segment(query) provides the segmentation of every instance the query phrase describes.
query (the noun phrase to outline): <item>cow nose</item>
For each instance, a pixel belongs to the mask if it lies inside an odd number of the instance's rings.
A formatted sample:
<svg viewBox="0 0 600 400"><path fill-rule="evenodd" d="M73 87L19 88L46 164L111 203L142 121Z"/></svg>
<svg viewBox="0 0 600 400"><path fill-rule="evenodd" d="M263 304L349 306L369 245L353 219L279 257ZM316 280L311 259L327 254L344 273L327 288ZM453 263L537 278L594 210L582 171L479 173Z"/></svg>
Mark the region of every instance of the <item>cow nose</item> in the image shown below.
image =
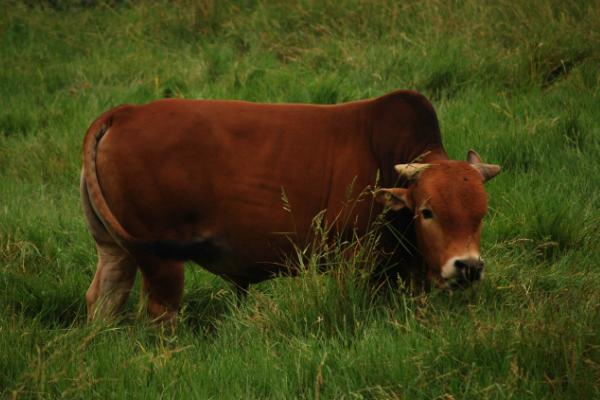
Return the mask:
<svg viewBox="0 0 600 400"><path fill-rule="evenodd" d="M482 260L478 259L471 258L469 259L455 260L455 266L460 272L466 281L473 282L480 280L484 268L484 264Z"/></svg>

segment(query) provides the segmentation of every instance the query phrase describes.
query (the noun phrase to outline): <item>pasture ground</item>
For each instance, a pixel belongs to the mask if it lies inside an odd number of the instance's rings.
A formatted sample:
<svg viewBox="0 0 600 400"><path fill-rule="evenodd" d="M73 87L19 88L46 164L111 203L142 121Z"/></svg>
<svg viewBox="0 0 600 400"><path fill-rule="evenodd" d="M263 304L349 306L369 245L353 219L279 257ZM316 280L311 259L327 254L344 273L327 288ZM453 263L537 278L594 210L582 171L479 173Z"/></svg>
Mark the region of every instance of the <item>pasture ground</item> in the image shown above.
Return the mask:
<svg viewBox="0 0 600 400"><path fill-rule="evenodd" d="M599 1L501 0L496 2L394 1L250 1L56 1L2 2L0 16L0 394L1 398L213 398L588 399L600 398L600 7ZM138 309L138 285L119 323L86 324L84 294L95 270L96 255L79 206L80 145L88 124L104 110L121 103L141 103L162 97L231 98L255 101L333 103L376 96L401 88L418 89L430 98L437 110L446 147L453 158L464 158L469 148L476 148L486 161L502 164L503 173L487 185L490 201L482 249L488 265L487 277L477 289L455 294L392 292L371 297L347 262L321 276L309 270L299 279L278 279L253 287L247 298L238 302L226 283L190 265L180 323L173 334L151 326Z"/></svg>

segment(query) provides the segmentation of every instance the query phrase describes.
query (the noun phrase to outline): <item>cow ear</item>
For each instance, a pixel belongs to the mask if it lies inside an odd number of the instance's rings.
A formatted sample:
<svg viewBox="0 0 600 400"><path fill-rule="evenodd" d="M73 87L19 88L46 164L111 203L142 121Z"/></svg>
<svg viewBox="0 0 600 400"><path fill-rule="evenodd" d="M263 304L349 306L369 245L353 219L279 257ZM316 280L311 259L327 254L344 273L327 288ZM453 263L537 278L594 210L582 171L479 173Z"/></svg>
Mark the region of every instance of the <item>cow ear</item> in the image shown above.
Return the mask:
<svg viewBox="0 0 600 400"><path fill-rule="evenodd" d="M479 155L475 150L471 149L470 149L467 154L467 162L471 164L482 163L481 157Z"/></svg>
<svg viewBox="0 0 600 400"><path fill-rule="evenodd" d="M499 165L483 163L480 156L472 149L467 152L467 160L481 175L484 182L486 182L490 180L500 173L501 169Z"/></svg>
<svg viewBox="0 0 600 400"><path fill-rule="evenodd" d="M385 188L375 191L375 197L376 201L383 204L393 210L398 211L404 208L412 209L412 203L408 194L408 189L398 188Z"/></svg>

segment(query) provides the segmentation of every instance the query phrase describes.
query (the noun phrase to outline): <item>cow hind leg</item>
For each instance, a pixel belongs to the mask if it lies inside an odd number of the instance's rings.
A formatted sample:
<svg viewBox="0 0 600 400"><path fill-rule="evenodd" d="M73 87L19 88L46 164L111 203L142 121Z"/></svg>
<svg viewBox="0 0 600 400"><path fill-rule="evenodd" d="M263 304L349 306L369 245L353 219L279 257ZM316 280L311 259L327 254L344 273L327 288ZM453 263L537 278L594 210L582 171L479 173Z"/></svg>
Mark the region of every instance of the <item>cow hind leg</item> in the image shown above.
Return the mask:
<svg viewBox="0 0 600 400"><path fill-rule="evenodd" d="M137 269L136 264L132 257L117 245L113 243L105 243L101 244L96 244L98 256L98 262L96 272L91 284L86 294L86 298L88 315L88 320L90 321L99 317L111 317L115 315L126 301L130 293L134 283Z"/></svg>
<svg viewBox="0 0 600 400"><path fill-rule="evenodd" d="M152 256L139 258L138 260L143 278L142 290L147 304L147 310L150 318L156 322L163 322L172 321L178 312L183 292L184 282L184 263L180 261L167 260Z"/></svg>
<svg viewBox="0 0 600 400"><path fill-rule="evenodd" d="M85 180L82 173L80 185L82 205L88 226L96 244L98 259L95 275L86 295L88 322L100 316L113 316L127 300L135 279L136 271L136 264L132 257L124 250L116 244L94 212L89 199Z"/></svg>

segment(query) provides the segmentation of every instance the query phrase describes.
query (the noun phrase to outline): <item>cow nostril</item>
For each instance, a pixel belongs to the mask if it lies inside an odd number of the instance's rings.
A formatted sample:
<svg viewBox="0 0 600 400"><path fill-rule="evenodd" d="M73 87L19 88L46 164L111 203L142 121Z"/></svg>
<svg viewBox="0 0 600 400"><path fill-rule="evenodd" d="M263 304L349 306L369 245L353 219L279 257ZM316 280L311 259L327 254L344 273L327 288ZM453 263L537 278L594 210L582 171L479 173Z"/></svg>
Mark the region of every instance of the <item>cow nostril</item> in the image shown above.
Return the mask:
<svg viewBox="0 0 600 400"><path fill-rule="evenodd" d="M479 280L481 277L482 272L484 268L484 264L481 260L475 259L464 259L460 260L456 260L454 264L455 266L460 272L464 279L473 282Z"/></svg>

